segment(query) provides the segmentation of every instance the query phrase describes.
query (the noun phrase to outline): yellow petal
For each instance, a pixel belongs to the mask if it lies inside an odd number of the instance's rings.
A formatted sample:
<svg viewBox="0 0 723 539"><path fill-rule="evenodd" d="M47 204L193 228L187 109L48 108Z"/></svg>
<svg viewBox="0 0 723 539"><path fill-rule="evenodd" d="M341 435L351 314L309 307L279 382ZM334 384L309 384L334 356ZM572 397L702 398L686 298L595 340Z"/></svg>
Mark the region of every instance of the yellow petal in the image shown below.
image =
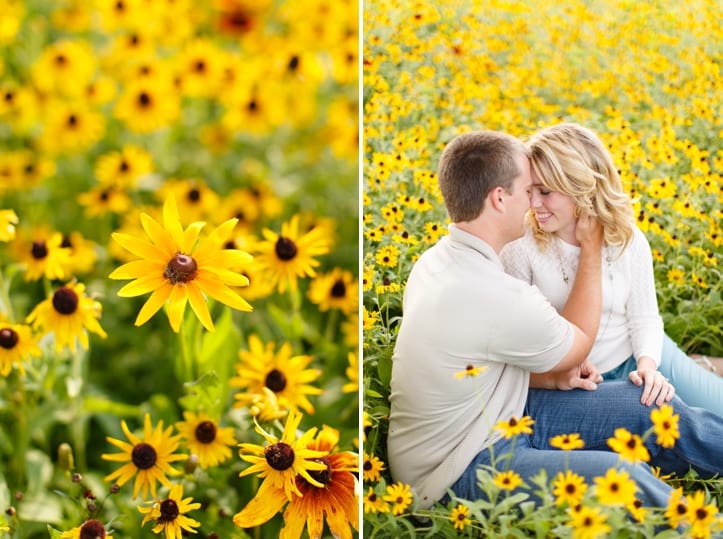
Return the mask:
<svg viewBox="0 0 723 539"><path fill-rule="evenodd" d="M144 213L141 213L141 224L144 230L153 243L161 249L166 255L171 254L175 254L179 247L170 233L162 227L155 219Z"/></svg>
<svg viewBox="0 0 723 539"><path fill-rule="evenodd" d="M200 289L196 283L192 282L187 284L188 296L192 309L203 325L207 330L213 332L215 328L208 309L206 301L202 294Z"/></svg>
<svg viewBox="0 0 723 539"><path fill-rule="evenodd" d="M186 287L182 285L173 285L172 288L169 299L167 313L169 321L174 332L179 332L188 297Z"/></svg>
<svg viewBox="0 0 723 539"><path fill-rule="evenodd" d="M255 497L238 513L233 518L234 524L242 528L249 528L258 526L270 520L275 514L279 512L287 500L284 490L272 486L270 480L265 480L261 485Z"/></svg>
<svg viewBox="0 0 723 539"><path fill-rule="evenodd" d="M204 292L209 296L224 304L241 311L252 311L253 307L242 298L226 286L206 278L203 274L199 274L195 280Z"/></svg>
<svg viewBox="0 0 723 539"><path fill-rule="evenodd" d="M164 285L153 292L141 309L135 321L135 325L139 326L143 324L147 321L161 308L168 298L173 287L169 283L165 283Z"/></svg>
<svg viewBox="0 0 723 539"><path fill-rule="evenodd" d="M139 278L127 284L120 289L117 294L121 297L134 297L151 292L161 287L169 281L162 275L155 274L151 274Z"/></svg>
<svg viewBox="0 0 723 539"><path fill-rule="evenodd" d="M114 232L111 237L124 248L136 256L144 259L161 261L166 262L170 259L170 255L162 250L157 246L145 240L127 234Z"/></svg>
<svg viewBox="0 0 723 539"><path fill-rule="evenodd" d="M165 269L165 266L159 262L155 261L141 260L136 260L125 264L115 269L108 277L112 279L134 279L152 274L162 275Z"/></svg>

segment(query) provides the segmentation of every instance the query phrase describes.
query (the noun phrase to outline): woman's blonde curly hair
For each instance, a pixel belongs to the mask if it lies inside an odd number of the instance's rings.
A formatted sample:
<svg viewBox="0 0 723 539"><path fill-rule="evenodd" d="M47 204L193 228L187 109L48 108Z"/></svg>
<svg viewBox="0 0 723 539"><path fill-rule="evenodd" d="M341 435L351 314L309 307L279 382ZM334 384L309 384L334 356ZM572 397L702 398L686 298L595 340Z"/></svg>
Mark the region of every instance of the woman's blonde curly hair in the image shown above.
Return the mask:
<svg viewBox="0 0 723 539"><path fill-rule="evenodd" d="M574 123L561 123L538 131L526 142L530 152L531 167L545 188L571 196L576 204L576 214L588 214L597 218L603 227L605 245L621 246L620 253L627 246L633 235L635 220L630 197L624 192L618 172L609 153L595 133L589 129ZM544 249L550 244L553 235L540 229L533 211L527 213L527 221L539 246Z"/></svg>

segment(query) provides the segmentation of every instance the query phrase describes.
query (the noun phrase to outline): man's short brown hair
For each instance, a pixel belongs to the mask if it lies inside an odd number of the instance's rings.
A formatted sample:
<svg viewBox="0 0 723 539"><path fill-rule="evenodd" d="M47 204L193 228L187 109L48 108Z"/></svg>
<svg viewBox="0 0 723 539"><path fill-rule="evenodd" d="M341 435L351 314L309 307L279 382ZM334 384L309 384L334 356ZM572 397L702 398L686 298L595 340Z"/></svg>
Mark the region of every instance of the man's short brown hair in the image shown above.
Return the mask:
<svg viewBox="0 0 723 539"><path fill-rule="evenodd" d="M528 156L529 151L521 141L506 133L486 130L466 133L458 136L446 146L441 156L438 169L438 180L450 219L454 222L470 221L476 218L482 210L486 197L492 189L499 186L510 193L513 180L522 173L517 162L519 155Z"/></svg>

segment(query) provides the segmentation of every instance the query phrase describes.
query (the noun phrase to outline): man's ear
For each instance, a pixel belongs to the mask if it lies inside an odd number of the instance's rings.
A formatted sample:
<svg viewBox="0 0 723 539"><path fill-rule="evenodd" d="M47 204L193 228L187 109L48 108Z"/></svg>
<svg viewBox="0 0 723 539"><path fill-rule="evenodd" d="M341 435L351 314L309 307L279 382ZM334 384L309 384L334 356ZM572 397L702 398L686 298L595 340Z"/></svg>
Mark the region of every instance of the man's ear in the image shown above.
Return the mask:
<svg viewBox="0 0 723 539"><path fill-rule="evenodd" d="M498 186L491 190L487 197L490 203L490 207L497 211L504 211L504 197L503 199L504 190L502 187Z"/></svg>

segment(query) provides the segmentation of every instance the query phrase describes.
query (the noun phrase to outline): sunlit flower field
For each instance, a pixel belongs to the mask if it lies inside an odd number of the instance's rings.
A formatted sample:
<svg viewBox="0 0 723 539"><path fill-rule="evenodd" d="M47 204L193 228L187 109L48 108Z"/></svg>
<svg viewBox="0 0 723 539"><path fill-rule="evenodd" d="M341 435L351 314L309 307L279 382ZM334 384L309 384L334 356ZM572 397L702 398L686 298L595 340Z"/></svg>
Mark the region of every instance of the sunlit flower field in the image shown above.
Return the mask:
<svg viewBox="0 0 723 539"><path fill-rule="evenodd" d="M359 529L358 348L359 344L358 247L358 79L359 7L358 2L247 0L0 0L0 538L198 537L202 538L355 537Z"/></svg>
<svg viewBox="0 0 723 539"><path fill-rule="evenodd" d="M416 258L446 233L447 218L436 181L436 166L443 146L461 132L484 128L505 131L524 139L541 127L570 120L594 129L608 146L633 201L639 225L653 248L659 305L667 333L690 353L723 356L721 265L723 261L723 165L721 107L723 100L720 4L713 0L694 0L686 3L615 0L596 2L473 1L454 3L415 2L403 7L386 0L364 2L363 69L363 251L362 286L364 433L363 458L364 534L369 537L444 536L525 537L600 537L625 528L630 537L653 537L662 525L678 526L684 536L707 537L723 526L717 507L723 505L723 486L720 480L705 481L693 476L665 478L678 489L668 508L642 508L635 500L635 485L612 470L593 485L585 485L578 476L540 477L536 485L522 485L514 470L482 470L479 477L492 502L456 503L420 511L408 484L392 483L385 457L391 355L402 314L401 303L405 280ZM608 442L625 459L638 462L647 460L639 436L621 432ZM658 444L674 444L677 424L672 410L667 419L654 418ZM535 511L523 503L531 491L543 492L544 505ZM584 445L575 432L558 441L561 451ZM498 428L513 437L509 424ZM479 372L462 372L459 377L476 376Z"/></svg>

